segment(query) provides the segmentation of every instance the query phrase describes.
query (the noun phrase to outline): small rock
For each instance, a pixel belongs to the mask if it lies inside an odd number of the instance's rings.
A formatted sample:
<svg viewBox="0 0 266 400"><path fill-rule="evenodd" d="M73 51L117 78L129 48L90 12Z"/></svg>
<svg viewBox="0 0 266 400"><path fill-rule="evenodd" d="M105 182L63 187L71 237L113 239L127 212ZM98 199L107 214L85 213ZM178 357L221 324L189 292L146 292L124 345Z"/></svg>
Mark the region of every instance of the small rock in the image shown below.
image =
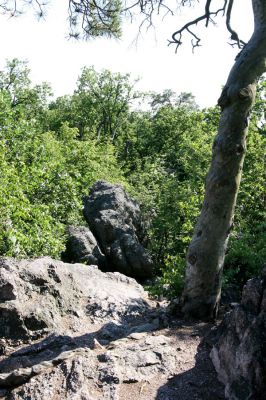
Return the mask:
<svg viewBox="0 0 266 400"><path fill-rule="evenodd" d="M89 228L82 226L67 226L67 235L66 250L62 255L62 259L66 262L80 263L84 263L88 265L99 266L100 269L107 272L108 268L106 258L100 249L95 238Z"/></svg>
<svg viewBox="0 0 266 400"><path fill-rule="evenodd" d="M143 333L139 332L134 332L132 333L127 337L134 340L139 340L146 336L146 333L142 332Z"/></svg>
<svg viewBox="0 0 266 400"><path fill-rule="evenodd" d="M98 340L94 338L94 349L104 349L104 346L103 346L97 341Z"/></svg>

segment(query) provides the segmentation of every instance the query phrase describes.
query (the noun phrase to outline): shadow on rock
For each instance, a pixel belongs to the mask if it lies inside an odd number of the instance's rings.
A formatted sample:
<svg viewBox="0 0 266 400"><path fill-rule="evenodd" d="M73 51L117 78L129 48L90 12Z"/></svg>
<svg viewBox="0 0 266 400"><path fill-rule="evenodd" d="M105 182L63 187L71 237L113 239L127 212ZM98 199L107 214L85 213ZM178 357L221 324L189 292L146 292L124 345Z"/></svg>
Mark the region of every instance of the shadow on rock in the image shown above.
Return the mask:
<svg viewBox="0 0 266 400"><path fill-rule="evenodd" d="M5 399L25 399L27 394L36 399L47 398L48 394L60 393L60 398L71 399L83 399L83 394L87 392L91 395L90 399L118 399L119 388L121 383L140 382L147 379L151 379L159 373L169 375L175 368L176 359L169 339L162 335L148 335L148 332L157 328L156 323L144 321L144 323L132 326L110 322L104 325L97 331L76 337L51 335L43 340L15 351L0 362L0 398L4 390ZM97 386L97 393L92 397Z"/></svg>

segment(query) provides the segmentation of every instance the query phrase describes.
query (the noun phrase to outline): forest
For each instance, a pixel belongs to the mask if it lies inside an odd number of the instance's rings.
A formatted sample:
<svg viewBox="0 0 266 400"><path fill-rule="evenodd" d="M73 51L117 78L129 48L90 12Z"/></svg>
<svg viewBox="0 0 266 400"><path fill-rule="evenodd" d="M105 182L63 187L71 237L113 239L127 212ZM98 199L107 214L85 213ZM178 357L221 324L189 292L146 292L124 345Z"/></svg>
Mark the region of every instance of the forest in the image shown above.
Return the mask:
<svg viewBox="0 0 266 400"><path fill-rule="evenodd" d="M46 255L59 259L65 247L67 225L85 225L82 212L84 199L93 183L99 179L121 184L141 204L148 234L148 245L156 266L156 281L150 290L155 294L163 294L174 298L183 290L186 253L203 200L205 176L210 163L213 139L216 134L220 115L219 107L200 109L191 93L175 93L168 89L160 93L141 93L135 90L135 82L131 76L105 70L97 71L91 66L84 67L81 71L73 94L57 98L53 98L52 89L46 82L35 86L31 83L29 66L25 62L15 59L7 62L5 69L0 72L0 255L21 258L31 258ZM266 205L265 165L266 131L265 111L266 97L266 80L262 77L258 86L256 102L251 118L247 140L247 150L235 216L224 266L224 284L233 283L241 285L261 271L266 258Z"/></svg>

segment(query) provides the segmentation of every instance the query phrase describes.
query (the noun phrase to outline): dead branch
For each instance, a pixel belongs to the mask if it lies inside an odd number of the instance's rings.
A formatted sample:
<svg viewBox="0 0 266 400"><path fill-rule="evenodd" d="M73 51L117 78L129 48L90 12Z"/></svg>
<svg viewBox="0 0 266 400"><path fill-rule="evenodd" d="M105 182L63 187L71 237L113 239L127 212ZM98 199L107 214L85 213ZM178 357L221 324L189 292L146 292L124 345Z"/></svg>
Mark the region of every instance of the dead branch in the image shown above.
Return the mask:
<svg viewBox="0 0 266 400"><path fill-rule="evenodd" d="M70 36L79 38L81 33L86 38L104 35L118 37L120 33L119 22L120 15L129 16L132 21L137 12L144 16L139 25L139 32L145 25L148 30L153 25L153 16L163 13L163 19L166 14L174 15L174 10L168 5L167 0L81 0L68 0L68 9L70 29ZM244 41L240 39L237 33L231 26L231 18L234 0L223 0L223 5L215 9L211 9L215 0L205 0L205 9L203 14L195 19L187 23L182 27L173 33L171 38L168 42L169 45L174 44L177 50L182 43L183 38L187 33L191 38L191 44L193 50L201 45L201 39L197 33L196 28L199 23L205 22L205 27L208 27L210 23L215 25L215 18L221 14L226 17L226 26L230 36L232 46L237 45L241 50L245 45ZM44 16L44 8L47 3L43 0L0 0L0 13L8 14L11 16L16 16L22 13L25 6L32 6L38 13L39 17ZM197 0L176 0L176 6L190 6Z"/></svg>
<svg viewBox="0 0 266 400"><path fill-rule="evenodd" d="M207 28L210 22L214 24L213 18L217 17L217 15L221 13L225 14L228 0L224 0L224 6L214 11L210 11L210 7L213 0L206 0L205 9L205 13L201 16L187 23L183 27L172 34L172 38L169 42L169 44L176 44L176 51L182 43L182 38L184 33L187 32L192 38L191 42L193 51L197 47L199 47L201 39L197 36L195 32L191 30L191 27L196 26L199 22L204 21ZM232 2L235 0L231 0Z"/></svg>
<svg viewBox="0 0 266 400"><path fill-rule="evenodd" d="M209 27L209 23L215 24L214 19L220 14L226 17L226 27L230 34L230 39L233 41L232 46L236 45L240 48L243 48L245 46L245 42L241 40L236 32L232 29L231 24L231 19L232 9L234 4L234 0L224 0L224 3L222 7L212 11L210 8L213 0L206 0L205 7L205 13L201 16L187 23L182 27L178 30L172 34L172 38L169 41L169 45L174 44L176 45L176 51L181 46L182 42L182 38L184 33L188 33L192 37L191 42L193 52L195 48L200 46L201 39L191 28L196 26L200 22L205 21L205 27Z"/></svg>

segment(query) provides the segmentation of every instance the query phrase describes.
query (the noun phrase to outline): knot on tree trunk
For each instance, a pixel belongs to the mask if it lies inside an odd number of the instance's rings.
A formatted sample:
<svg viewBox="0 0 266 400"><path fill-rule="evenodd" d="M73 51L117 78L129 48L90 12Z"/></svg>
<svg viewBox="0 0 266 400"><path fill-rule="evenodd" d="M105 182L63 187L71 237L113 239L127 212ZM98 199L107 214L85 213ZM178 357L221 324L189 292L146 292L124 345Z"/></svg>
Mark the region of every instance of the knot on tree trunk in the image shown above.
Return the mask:
<svg viewBox="0 0 266 400"><path fill-rule="evenodd" d="M240 99L244 101L248 101L249 100L252 104L253 98L253 91L251 87L249 86L246 87L239 90L238 95L239 99Z"/></svg>
<svg viewBox="0 0 266 400"><path fill-rule="evenodd" d="M242 155L245 151L245 147L241 144L237 144L236 147L236 154L238 155Z"/></svg>
<svg viewBox="0 0 266 400"><path fill-rule="evenodd" d="M232 104L236 102L239 102L239 100L250 106L253 104L255 97L255 91L256 89L253 84L250 84L245 87L240 88L236 85L232 84L230 85L226 85L223 89L220 97L218 100L218 107L219 105L222 111L227 107Z"/></svg>
<svg viewBox="0 0 266 400"><path fill-rule="evenodd" d="M191 254L188 256L188 260L191 265L195 265L195 264L197 260L197 258L196 254Z"/></svg>

